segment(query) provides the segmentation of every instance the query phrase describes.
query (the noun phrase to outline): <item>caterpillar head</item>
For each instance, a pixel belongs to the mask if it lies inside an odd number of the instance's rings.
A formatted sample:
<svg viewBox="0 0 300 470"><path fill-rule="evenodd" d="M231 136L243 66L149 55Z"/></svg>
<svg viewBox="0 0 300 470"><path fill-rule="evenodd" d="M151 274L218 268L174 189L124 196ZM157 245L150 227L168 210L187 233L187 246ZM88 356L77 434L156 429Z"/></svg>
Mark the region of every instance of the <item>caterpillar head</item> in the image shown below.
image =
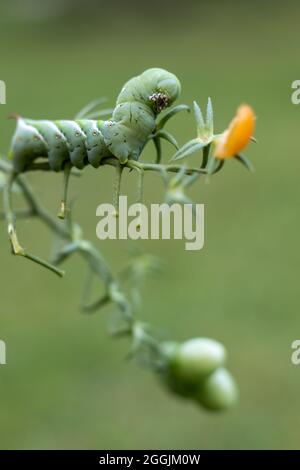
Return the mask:
<svg viewBox="0 0 300 470"><path fill-rule="evenodd" d="M124 164L129 158L138 159L141 152L149 136L155 130L155 120L157 115L172 104L179 95L181 90L181 86L179 81L175 75L163 69L157 68L153 68L147 70L140 75L129 80L122 89L117 99L116 106L113 113L112 120L108 121L103 121L99 126L109 151Z"/></svg>
<svg viewBox="0 0 300 470"><path fill-rule="evenodd" d="M169 106L169 98L167 94L162 92L156 92L149 97L149 99L152 104L154 112L157 114L159 113Z"/></svg>
<svg viewBox="0 0 300 470"><path fill-rule="evenodd" d="M152 68L145 71L140 77L145 87L148 92L148 100L151 107L155 114L157 114L165 109L171 105L178 97L181 91L181 85L177 77L173 74L163 69L157 68Z"/></svg>

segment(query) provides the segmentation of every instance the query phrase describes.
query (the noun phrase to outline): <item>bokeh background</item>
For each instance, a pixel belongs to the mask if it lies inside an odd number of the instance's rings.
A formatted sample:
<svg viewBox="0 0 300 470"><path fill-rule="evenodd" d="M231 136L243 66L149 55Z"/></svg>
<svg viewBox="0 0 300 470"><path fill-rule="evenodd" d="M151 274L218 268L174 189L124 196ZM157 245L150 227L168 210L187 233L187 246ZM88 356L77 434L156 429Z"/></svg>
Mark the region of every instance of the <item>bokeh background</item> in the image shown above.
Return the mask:
<svg viewBox="0 0 300 470"><path fill-rule="evenodd" d="M223 342L229 351L229 367L240 385L241 401L235 409L223 414L210 414L167 393L149 372L125 360L129 345L126 340L114 340L106 332L111 312L109 308L91 316L81 314L78 308L85 267L80 258L74 258L66 264L67 274L63 281L32 263L11 257L4 224L0 234L1 266L0 336L7 344L7 366L0 366L0 449L72 448L124 449L137 448L226 448L299 448L300 410L300 368L291 364L291 342L300 336L299 303L299 135L300 107L291 104L291 82L299 77L299 2L230 2L152 2L32 1L0 2L0 78L7 83L7 104L0 107L0 149L7 152L15 123L5 118L14 111L32 118L70 118L89 100L106 95L111 106L125 80L151 66L161 66L177 74L183 85L181 101L189 103L195 98L204 105L209 95L213 98L216 130L223 131L240 102L248 102L256 109L258 145L250 145L247 154L255 166L255 174L250 174L239 164L231 162L207 185L200 183L192 192L193 199L206 204L205 248L199 252L185 252L183 242L147 241L138 246L163 258L165 269L162 278L150 280L144 290L144 301L141 317L162 330L166 337L182 340L195 336L208 336ZM71 192L75 202L75 217L83 226L86 236L96 243L115 271L128 259L127 242L99 242L95 235L97 204L111 200L113 169L107 168L96 171L86 168L83 178L73 179ZM45 256L49 253L51 238L46 228L36 221L21 221L18 228L24 245ZM61 181L61 175L36 174L28 176L39 196L52 211L57 211ZM176 117L169 127L183 143L195 134L193 117L183 114ZM146 200L159 202L163 195L162 182L154 175L146 174ZM135 176L127 175L124 190L134 195ZM171 151L166 143L164 148L167 159ZM145 158L151 158L150 146Z"/></svg>

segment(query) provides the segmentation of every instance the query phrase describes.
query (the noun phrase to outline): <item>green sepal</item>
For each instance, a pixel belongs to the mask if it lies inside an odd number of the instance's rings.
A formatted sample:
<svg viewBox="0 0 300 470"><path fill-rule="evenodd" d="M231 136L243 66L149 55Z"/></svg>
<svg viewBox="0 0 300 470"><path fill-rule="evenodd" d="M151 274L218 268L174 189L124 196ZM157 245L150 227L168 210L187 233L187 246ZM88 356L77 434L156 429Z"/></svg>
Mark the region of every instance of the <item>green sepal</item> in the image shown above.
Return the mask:
<svg viewBox="0 0 300 470"><path fill-rule="evenodd" d="M198 139L200 138L194 138L185 144L175 153L171 159L171 161L176 161L181 160L187 157L204 148L207 144L206 142L203 142Z"/></svg>
<svg viewBox="0 0 300 470"><path fill-rule="evenodd" d="M206 127L207 131L210 136L213 136L214 131L213 118L213 110L211 98L209 97L208 99L206 113Z"/></svg>
<svg viewBox="0 0 300 470"><path fill-rule="evenodd" d="M221 170L225 162L226 161L218 159L213 156L211 156L208 161L207 167L206 167L208 176L209 175L212 175L216 173Z"/></svg>
<svg viewBox="0 0 300 470"><path fill-rule="evenodd" d="M209 144L203 148L203 155L202 159L201 168L206 168L207 164L208 164L210 149L210 144Z"/></svg>
<svg viewBox="0 0 300 470"><path fill-rule="evenodd" d="M195 100L193 103L194 113L196 123L197 133L198 139L206 143L211 142L213 138L213 133L214 129L213 122L213 110L212 103L210 98L208 98L206 113L206 119L204 119L201 109Z"/></svg>
<svg viewBox="0 0 300 470"><path fill-rule="evenodd" d="M205 124L203 116L201 109L195 100L193 103L194 114L196 122L197 135L200 136L204 127L205 127Z"/></svg>
<svg viewBox="0 0 300 470"><path fill-rule="evenodd" d="M225 163L225 162L224 158L223 160L218 160L218 164L216 166L213 171L213 174L215 174L219 172L221 170Z"/></svg>
<svg viewBox="0 0 300 470"><path fill-rule="evenodd" d="M242 154L237 154L239 155L235 155L234 158L243 164L250 172L254 172L254 168L251 162Z"/></svg>

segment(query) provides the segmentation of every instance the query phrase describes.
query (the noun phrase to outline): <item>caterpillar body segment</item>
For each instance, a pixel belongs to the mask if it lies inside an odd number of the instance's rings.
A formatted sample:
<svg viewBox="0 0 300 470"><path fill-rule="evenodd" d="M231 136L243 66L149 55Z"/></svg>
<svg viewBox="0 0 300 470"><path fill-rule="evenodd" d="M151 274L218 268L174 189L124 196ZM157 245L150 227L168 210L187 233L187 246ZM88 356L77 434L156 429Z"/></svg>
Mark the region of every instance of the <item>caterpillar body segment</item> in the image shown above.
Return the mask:
<svg viewBox="0 0 300 470"><path fill-rule="evenodd" d="M42 120L36 121L29 119L18 118L17 126L15 135L13 139L11 152L13 160L14 169L16 173L21 173L25 171L30 164L37 158L47 158L51 169L57 172L62 170L66 162L70 162L76 168L81 169L90 164L96 168L99 166L102 158L113 155L109 151L99 127L101 121L85 120L60 120L54 121Z"/></svg>
<svg viewBox="0 0 300 470"><path fill-rule="evenodd" d="M61 172L66 162L70 162L74 167L81 169L86 165L90 164L96 168L100 165L102 158L109 156L116 156L123 164L129 159L137 160L148 138L154 132L156 116L163 110L170 106L178 96L181 88L180 83L176 76L162 69L155 68L148 70L127 82L119 94L111 120L99 121L89 119L67 120L37 120L17 118L17 127L12 142L11 152L15 173L23 173L36 158L48 158L50 169Z"/></svg>

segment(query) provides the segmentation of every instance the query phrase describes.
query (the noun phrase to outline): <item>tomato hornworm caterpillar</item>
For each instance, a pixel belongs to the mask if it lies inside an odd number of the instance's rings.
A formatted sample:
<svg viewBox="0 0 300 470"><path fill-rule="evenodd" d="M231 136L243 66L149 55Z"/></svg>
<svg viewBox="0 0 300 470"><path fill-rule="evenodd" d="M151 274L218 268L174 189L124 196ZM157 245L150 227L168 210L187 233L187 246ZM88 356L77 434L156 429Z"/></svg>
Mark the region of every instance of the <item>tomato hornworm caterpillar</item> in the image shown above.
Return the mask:
<svg viewBox="0 0 300 470"><path fill-rule="evenodd" d="M86 113L87 108L90 112L93 106L89 105L82 110L75 120L34 120L17 117L17 126L12 141L10 156L12 160L12 167L6 184L4 188L4 204L9 236L14 254L21 255L30 259L42 265L59 274L61 273L55 266L27 252L19 243L17 236L15 224L15 215L12 208L11 195L14 182L17 178L20 185L20 174L31 170L64 171L63 192L58 217L64 220L67 210L67 197L69 177L73 168L80 170L87 165L91 165L96 168L103 164L103 159L107 162L112 160L117 172L115 193L119 193L122 170L126 166L132 169L148 140L153 139L157 152L157 163L160 159L160 148L159 139L164 138L177 147L176 140L169 134L160 128L172 116L183 109L187 109L187 105L180 105L171 109L162 119L160 123L156 124L156 119L159 113L171 105L179 95L181 90L180 82L175 75L161 68L151 68L128 81L121 90L114 109L109 111L112 115L110 120L94 120L95 114ZM47 222L53 227L56 223L48 218ZM138 169L141 182L143 177L142 171ZM103 112L96 115L97 119L104 113Z"/></svg>
<svg viewBox="0 0 300 470"><path fill-rule="evenodd" d="M89 164L97 168L104 157L115 156L123 165L129 159L137 160L149 136L154 131L156 116L163 110L170 106L178 96L181 88L180 83L176 76L162 69L152 68L127 82L119 94L111 119L106 121L86 119L70 120L36 120L17 118L17 127L12 141L11 154L15 173L21 173L29 169L36 158L47 158L52 171L61 171L67 162L74 167L80 169Z"/></svg>

